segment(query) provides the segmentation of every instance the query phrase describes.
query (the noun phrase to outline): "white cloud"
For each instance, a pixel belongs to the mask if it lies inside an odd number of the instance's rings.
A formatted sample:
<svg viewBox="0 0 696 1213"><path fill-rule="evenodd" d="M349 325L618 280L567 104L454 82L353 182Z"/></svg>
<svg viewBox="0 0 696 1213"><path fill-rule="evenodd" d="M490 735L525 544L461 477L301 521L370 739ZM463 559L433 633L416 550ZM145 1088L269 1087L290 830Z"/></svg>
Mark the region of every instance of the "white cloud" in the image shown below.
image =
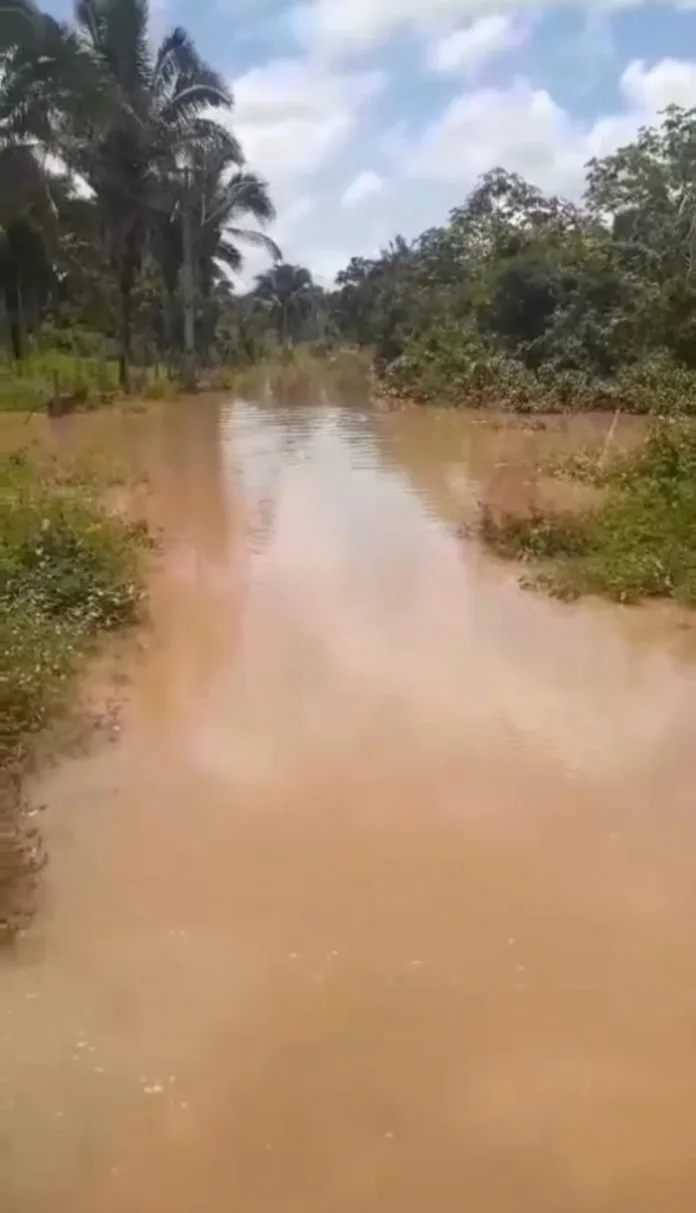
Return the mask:
<svg viewBox="0 0 696 1213"><path fill-rule="evenodd" d="M467 26L443 34L430 44L426 53L426 66L438 73L462 72L472 74L492 58L516 45L524 36L524 32L507 14L493 14L477 19Z"/></svg>
<svg viewBox="0 0 696 1213"><path fill-rule="evenodd" d="M295 37L328 55L338 55L376 47L384 43L396 32L409 28L428 33L435 31L445 32L464 20L484 19L490 17L491 9L531 13L539 10L538 0L486 0L428 0L427 5L421 0L299 0L288 16ZM649 0L585 0L586 7L602 10L639 6ZM556 5L562 3L573 4L576 0L555 0Z"/></svg>
<svg viewBox="0 0 696 1213"><path fill-rule="evenodd" d="M582 190L586 163L592 157L605 155L631 139L641 125L653 121L659 111L671 102L687 105L696 104L696 63L665 59L649 69L642 60L630 63L620 77L619 85L624 104L619 110L585 125L572 117L545 89L532 86L527 80L519 79L504 87L464 91L455 97L436 120L411 142L402 133L392 137L392 153L406 166L408 175L436 182L461 182L464 193L483 172L497 165L521 173L540 187L578 197Z"/></svg>
<svg viewBox="0 0 696 1213"><path fill-rule="evenodd" d="M234 129L240 138L250 164L274 181L313 172L339 151L357 124L362 106L384 86L384 76L378 71L340 73L298 58L274 60L250 70L233 83L236 104L232 119Z"/></svg>
<svg viewBox="0 0 696 1213"><path fill-rule="evenodd" d="M605 116L585 121L562 105L552 91L519 76L498 87L459 86L447 105L424 127L405 122L385 135L376 119L376 106L385 78L371 71L338 71L313 56L303 59L278 59L249 71L236 82L237 106L231 121L243 142L250 164L268 178L279 217L272 231L288 259L307 264L320 279L329 281L353 254L371 256L398 231L410 238L426 227L442 221L451 207L462 202L480 174L498 164L519 172L543 188L577 198L582 191L587 159L605 154L633 138L640 125L651 122L668 103L696 104L696 62L666 59L652 65L637 59L626 66L618 80L619 101ZM244 278L247 282L267 261L252 252Z"/></svg>
<svg viewBox="0 0 696 1213"><path fill-rule="evenodd" d="M642 110L648 113L656 113L673 103L687 108L696 104L696 62L665 58L648 70L643 60L635 61L628 65L621 77L621 90L627 101L638 110Z"/></svg>
<svg viewBox="0 0 696 1213"><path fill-rule="evenodd" d="M384 179L372 170L363 170L353 180L344 193L341 200L344 207L351 207L371 197L384 192Z"/></svg>
<svg viewBox="0 0 696 1213"><path fill-rule="evenodd" d="M407 160L409 173L414 176L439 181L461 180L471 182L493 165L501 164L510 169L527 173L541 185L558 171L558 161L565 148L573 143L570 118L545 89L536 89L525 80L518 80L510 86L463 92L454 98L439 117L415 140Z"/></svg>

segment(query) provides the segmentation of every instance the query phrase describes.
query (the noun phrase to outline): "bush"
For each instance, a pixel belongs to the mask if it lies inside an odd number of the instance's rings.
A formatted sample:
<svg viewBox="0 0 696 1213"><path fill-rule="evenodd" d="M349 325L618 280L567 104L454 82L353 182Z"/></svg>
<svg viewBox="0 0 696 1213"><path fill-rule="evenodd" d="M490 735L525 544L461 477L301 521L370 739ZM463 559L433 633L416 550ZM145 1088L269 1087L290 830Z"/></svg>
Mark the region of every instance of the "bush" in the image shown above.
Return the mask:
<svg viewBox="0 0 696 1213"><path fill-rule="evenodd" d="M606 485L606 498L595 510L570 519L547 512L521 517L509 514L495 520L485 511L480 529L483 540L502 556L551 562L533 580L563 598L596 592L625 603L648 597L672 597L696 606L696 429L691 421L661 420L654 423L647 441L637 450L618 457L605 470L595 467L594 483ZM583 462L583 478L589 479Z"/></svg>
<svg viewBox="0 0 696 1213"><path fill-rule="evenodd" d="M416 403L429 403L477 408L490 407L507 409L524 413L608 410L620 409L629 413L696 414L696 373L678 365L665 353L654 354L639 362L625 366L611 379L603 379L588 372L559 366L551 362L542 363L537 370L531 370L520 360L490 347L468 325L454 325L450 322L426 333L413 336L406 344L405 352L393 362L379 369L379 390L388 397L409 399Z"/></svg>
<svg viewBox="0 0 696 1213"><path fill-rule="evenodd" d="M119 520L103 516L92 501L78 497L75 488L33 480L31 469L17 457L0 462L0 631L0 717L3 723L0 739L0 762L23 755L27 736L46 721L53 698L87 640L99 630L112 629L132 621L137 615L141 592L135 548L136 531Z"/></svg>
<svg viewBox="0 0 696 1213"><path fill-rule="evenodd" d="M9 927L16 911L15 893L38 855L34 839L27 834L21 811L21 776L31 753L33 738L65 708L70 675L97 633L130 623L137 617L142 597L136 548L143 531L104 515L81 487L39 479L27 461L18 455L0 459L0 773L0 927Z"/></svg>
<svg viewBox="0 0 696 1213"><path fill-rule="evenodd" d="M0 366L0 410L32 411L46 405L57 396L72 398L74 402L87 407L118 391L118 364L98 358L85 358L55 350L32 354L20 363L7 363Z"/></svg>

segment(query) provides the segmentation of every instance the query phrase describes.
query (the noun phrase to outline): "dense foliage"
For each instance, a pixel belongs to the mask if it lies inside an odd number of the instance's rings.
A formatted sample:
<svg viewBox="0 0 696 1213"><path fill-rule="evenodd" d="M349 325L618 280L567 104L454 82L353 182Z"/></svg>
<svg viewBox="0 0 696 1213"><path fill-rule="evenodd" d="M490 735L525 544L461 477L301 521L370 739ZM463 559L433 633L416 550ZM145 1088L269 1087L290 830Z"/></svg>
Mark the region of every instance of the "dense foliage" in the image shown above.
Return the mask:
<svg viewBox="0 0 696 1213"><path fill-rule="evenodd" d="M373 348L387 389L419 400L435 399L470 404L501 404L524 409L544 407L663 407L677 403L696 409L696 277L696 110L668 109L657 127L642 130L633 143L589 165L582 206L545 194L515 174L499 169L487 173L442 227L431 228L410 244L400 237L375 259L354 258L339 275L332 305L334 330L347 339Z"/></svg>
<svg viewBox="0 0 696 1213"><path fill-rule="evenodd" d="M197 357L202 364L256 362L277 346L356 344L372 351L386 393L458 403L500 404L524 410L553 407L696 408L696 111L670 107L655 127L641 130L633 143L589 165L581 204L547 194L500 167L487 173L444 223L409 242L399 236L375 258L354 257L339 274L334 289L323 290L303 266L282 263L280 251L264 230L275 215L266 184L249 168L229 122L232 93L179 27L154 46L150 43L147 0L77 0L73 23L59 23L38 10L31 0L7 0L0 12L0 301L7 346L18 361L32 345L105 359L119 357L121 384L128 386L131 363L156 364ZM271 264L247 293L235 293L230 275L241 268L244 244L263 247Z"/></svg>
<svg viewBox="0 0 696 1213"><path fill-rule="evenodd" d="M119 356L121 385L128 386L131 362L167 358L176 351L206 353L231 290L223 265L238 269L242 262L241 242L262 245L274 259L280 252L262 229L275 215L266 184L246 166L242 149L224 119L234 100L221 77L201 59L186 32L176 27L156 48L150 43L148 0L77 0L73 25L61 24L36 9L30 0L7 0L0 12L0 297L4 305L6 338L16 360L24 357L28 336L49 330L54 339L81 331L91 334L94 354Z"/></svg>

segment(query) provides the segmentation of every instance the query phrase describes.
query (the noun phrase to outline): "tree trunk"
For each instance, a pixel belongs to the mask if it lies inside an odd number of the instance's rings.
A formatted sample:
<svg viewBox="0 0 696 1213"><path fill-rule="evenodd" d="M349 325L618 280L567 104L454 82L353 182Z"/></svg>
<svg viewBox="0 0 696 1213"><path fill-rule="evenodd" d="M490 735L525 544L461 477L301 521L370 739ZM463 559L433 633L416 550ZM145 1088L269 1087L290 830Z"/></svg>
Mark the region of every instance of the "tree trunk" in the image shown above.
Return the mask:
<svg viewBox="0 0 696 1213"><path fill-rule="evenodd" d="M10 342L13 358L17 361L23 360L24 350L21 292L19 283L16 277L12 275L5 288L5 300Z"/></svg>
<svg viewBox="0 0 696 1213"><path fill-rule="evenodd" d="M132 301L132 293L134 282L133 268L129 257L124 255L121 270L119 283L121 312L119 366L119 384L126 393L130 393L131 381L130 375L131 359Z"/></svg>
<svg viewBox="0 0 696 1213"><path fill-rule="evenodd" d="M185 177L182 217L182 238L183 252L182 277L184 337L183 381L185 387L192 391L195 387L195 324L193 247L189 191L189 177L187 169Z"/></svg>
<svg viewBox="0 0 696 1213"><path fill-rule="evenodd" d="M175 293L165 284L161 297L162 319L162 338L163 352L166 362L170 379L172 377L174 326L174 307Z"/></svg>

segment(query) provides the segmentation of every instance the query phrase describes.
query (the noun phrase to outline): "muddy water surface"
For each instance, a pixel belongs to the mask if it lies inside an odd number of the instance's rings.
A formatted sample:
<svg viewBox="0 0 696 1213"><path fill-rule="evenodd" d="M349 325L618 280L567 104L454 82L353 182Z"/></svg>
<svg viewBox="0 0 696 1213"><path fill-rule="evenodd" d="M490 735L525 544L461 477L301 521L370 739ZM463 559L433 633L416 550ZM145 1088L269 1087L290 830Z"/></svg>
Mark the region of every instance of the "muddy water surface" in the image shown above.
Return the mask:
<svg viewBox="0 0 696 1213"><path fill-rule="evenodd" d="M200 401L134 416L63 419L48 438L62 459L91 442L148 476L139 500L163 533L163 553L152 583L152 626L133 647L120 737L47 770L36 788L52 856L36 921L0 970L0 1184L6 1213L426 1213L653 1213L696 1205L696 858L693 631L676 613L562 608L518 590L514 577L454 534L482 491L528 493L534 453L560 435L483 426L450 414L379 416L355 406Z"/></svg>

